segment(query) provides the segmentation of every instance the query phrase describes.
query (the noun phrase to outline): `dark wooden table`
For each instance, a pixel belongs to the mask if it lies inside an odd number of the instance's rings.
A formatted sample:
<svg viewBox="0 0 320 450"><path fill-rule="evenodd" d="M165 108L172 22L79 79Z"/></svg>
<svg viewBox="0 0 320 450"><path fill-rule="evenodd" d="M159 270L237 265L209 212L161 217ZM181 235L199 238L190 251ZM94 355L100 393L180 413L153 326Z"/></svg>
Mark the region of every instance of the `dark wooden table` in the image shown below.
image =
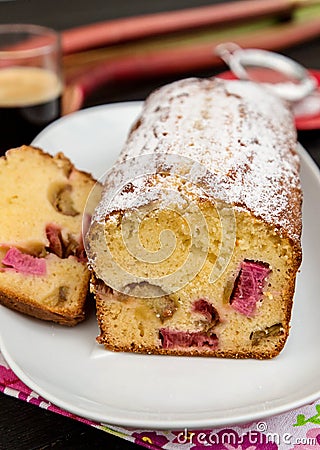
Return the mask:
<svg viewBox="0 0 320 450"><path fill-rule="evenodd" d="M141 447L57 414L46 411L17 399L0 394L0 450L43 450L52 448L66 450L103 449L125 450L142 448ZM36 23L54 27L61 30L74 26L112 18L127 16L215 3L219 1L205 0L118 0L114 1L96 0L87 1L83 0L27 0L5 1L1 0L0 5L0 23L25 22ZM112 92L108 89L102 90L92 97L86 106L118 101L137 100L144 99L148 93L158 86L172 80L172 79L159 79L127 86L123 85L113 87ZM284 50L283 53L310 68L320 69L320 39L316 39L311 42ZM320 130L299 133L299 140L320 166ZM218 71L214 70L209 72L194 73L185 75L205 76L214 74Z"/></svg>

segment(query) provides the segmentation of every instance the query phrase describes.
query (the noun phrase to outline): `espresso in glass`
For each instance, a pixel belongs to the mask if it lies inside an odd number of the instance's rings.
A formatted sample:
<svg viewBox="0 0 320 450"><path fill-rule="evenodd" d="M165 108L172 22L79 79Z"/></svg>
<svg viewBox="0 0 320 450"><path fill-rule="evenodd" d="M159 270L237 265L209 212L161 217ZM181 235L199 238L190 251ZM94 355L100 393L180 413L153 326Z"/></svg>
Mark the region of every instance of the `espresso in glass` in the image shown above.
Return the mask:
<svg viewBox="0 0 320 450"><path fill-rule="evenodd" d="M20 146L24 144L30 144L41 130L61 115L61 105L62 87L60 67L60 47L57 33L49 29L32 25L15 25L9 29L3 24L0 28L0 36L5 33L8 41L5 47L1 44L0 51L0 153L4 154L7 149Z"/></svg>
<svg viewBox="0 0 320 450"><path fill-rule="evenodd" d="M51 122L59 117L61 113L61 83L55 74L44 69L38 68L17 67L0 70L0 123L1 133L0 140L2 149L6 149L19 146L23 144L29 144L36 135L46 126Z"/></svg>

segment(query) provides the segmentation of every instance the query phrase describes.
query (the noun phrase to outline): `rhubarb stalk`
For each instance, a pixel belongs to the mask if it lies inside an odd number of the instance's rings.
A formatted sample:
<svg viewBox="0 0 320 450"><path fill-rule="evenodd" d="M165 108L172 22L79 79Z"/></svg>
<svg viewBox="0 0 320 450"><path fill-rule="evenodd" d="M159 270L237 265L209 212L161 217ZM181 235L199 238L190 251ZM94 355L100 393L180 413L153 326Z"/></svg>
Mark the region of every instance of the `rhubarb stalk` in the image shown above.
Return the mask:
<svg viewBox="0 0 320 450"><path fill-rule="evenodd" d="M64 55L94 48L116 44L157 35L161 35L209 26L213 28L255 19L269 16L288 17L299 6L315 2L315 0L244 0L229 3L159 13L134 17L111 20L83 26L64 31L62 35L62 46Z"/></svg>
<svg viewBox="0 0 320 450"><path fill-rule="evenodd" d="M199 44L170 48L160 51L150 51L135 55L116 58L102 62L73 78L67 87L64 102L64 114L80 109L86 100L94 91L102 86L107 86L110 82L162 77L170 75L179 75L193 71L207 69L223 63L214 53L214 47L225 40L218 40ZM307 40L319 34L320 30L320 17L307 22L295 23L283 25L253 32L232 40L243 48L254 47L269 50L278 50Z"/></svg>

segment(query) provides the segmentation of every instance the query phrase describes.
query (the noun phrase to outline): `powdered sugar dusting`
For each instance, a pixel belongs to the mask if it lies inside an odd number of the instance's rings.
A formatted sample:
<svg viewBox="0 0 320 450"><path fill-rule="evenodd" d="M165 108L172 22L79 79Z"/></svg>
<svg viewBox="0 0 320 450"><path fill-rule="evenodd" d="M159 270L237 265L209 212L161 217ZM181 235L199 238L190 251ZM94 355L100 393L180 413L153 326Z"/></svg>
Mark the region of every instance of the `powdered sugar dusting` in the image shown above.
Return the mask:
<svg viewBox="0 0 320 450"><path fill-rule="evenodd" d="M233 81L210 79L186 79L166 86L153 93L146 101L141 117L129 137L118 162L122 163L131 158L139 158L143 155L154 155L140 172L147 174L154 173L152 165L156 165L160 155L177 155L177 165L181 156L195 163L189 165L187 178L190 182L201 182L209 196L247 210L283 231L295 240L299 239L301 231L301 218L300 214L301 192L299 178L299 161L296 151L296 135L292 114L284 103L269 92L251 82ZM150 184L150 175L144 175L133 182L130 189L115 196L111 206L102 201L96 213L95 220L100 220L112 210L133 208L154 200L155 192Z"/></svg>

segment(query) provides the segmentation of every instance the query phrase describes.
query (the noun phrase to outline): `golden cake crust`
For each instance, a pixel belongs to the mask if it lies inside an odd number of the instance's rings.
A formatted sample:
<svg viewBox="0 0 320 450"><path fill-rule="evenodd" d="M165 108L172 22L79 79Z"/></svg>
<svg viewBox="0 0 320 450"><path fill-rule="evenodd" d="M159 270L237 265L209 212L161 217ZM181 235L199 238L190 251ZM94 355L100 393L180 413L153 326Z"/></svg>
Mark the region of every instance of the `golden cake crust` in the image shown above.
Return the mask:
<svg viewBox="0 0 320 450"><path fill-rule="evenodd" d="M42 320L55 322L62 325L73 326L77 324L85 319L85 302L88 291L87 283L85 284L81 296L83 300L78 306L77 309L72 311L71 313L67 310L63 310L59 313L55 311L40 305L32 300L10 292L0 291L0 304L16 311Z"/></svg>

